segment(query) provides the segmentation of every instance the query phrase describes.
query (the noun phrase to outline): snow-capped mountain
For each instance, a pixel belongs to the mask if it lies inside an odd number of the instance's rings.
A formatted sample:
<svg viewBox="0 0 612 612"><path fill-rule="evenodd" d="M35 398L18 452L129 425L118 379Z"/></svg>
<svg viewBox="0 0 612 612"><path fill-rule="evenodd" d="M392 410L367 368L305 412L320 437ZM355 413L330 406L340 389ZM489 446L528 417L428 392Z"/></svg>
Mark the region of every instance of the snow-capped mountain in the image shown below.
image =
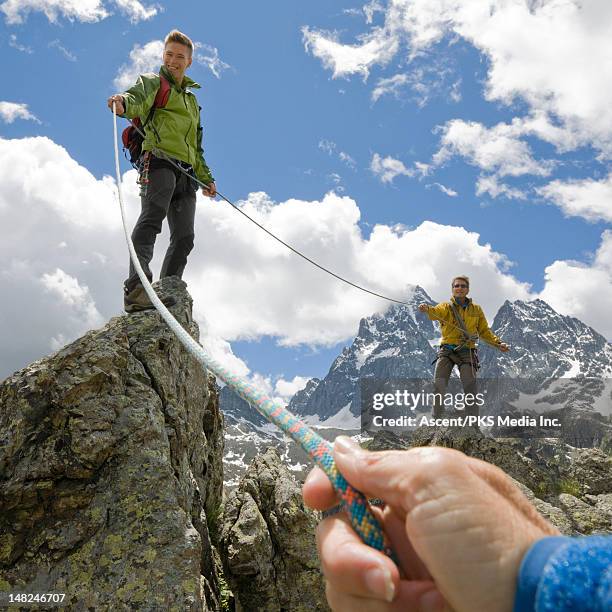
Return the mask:
<svg viewBox="0 0 612 612"><path fill-rule="evenodd" d="M348 419L360 416L360 402L359 381L363 378L387 379L392 378L428 378L433 370L431 364L437 354L431 343L440 336L427 316L417 310L418 303L432 303L432 300L422 288L417 286L408 301L410 305L393 305L383 314L377 313L361 320L358 333L352 344L344 349L333 363L326 377L306 394L296 394L289 403L289 409L303 416L316 415L321 422L343 411Z"/></svg>
<svg viewBox="0 0 612 612"><path fill-rule="evenodd" d="M487 346L481 348L482 366L481 377L525 377L536 378L561 377L572 378L580 375L590 378L606 379L612 377L612 345L600 334L578 319L560 314L545 302L539 299L530 302L520 301L511 302L507 301L502 305L495 317L492 326L495 333L511 346L512 352L504 354Z"/></svg>
<svg viewBox="0 0 612 612"><path fill-rule="evenodd" d="M612 344L592 328L575 318L561 315L542 300L505 302L498 311L491 326L494 332L511 347L511 352L503 353L482 343L479 350L481 365L480 378L516 380L562 378L570 379L561 392L549 387L532 410L562 409L565 422L580 433L581 440L600 439L612 413ZM440 335L438 329L417 307L420 303L434 303L425 291L417 285L408 305L393 305L383 314L377 313L361 320L357 336L334 361L324 379L311 379L305 388L294 395L289 404L289 409L317 428L332 428L358 430L360 426L360 380L370 378L382 380L405 378L431 379L434 369L432 365ZM229 444L229 448L236 446L240 430L257 430L261 433L256 444L262 448L278 437L254 411L229 391L221 393L221 408L238 426L236 441ZM521 386L521 382L508 385L505 392L516 395Z"/></svg>

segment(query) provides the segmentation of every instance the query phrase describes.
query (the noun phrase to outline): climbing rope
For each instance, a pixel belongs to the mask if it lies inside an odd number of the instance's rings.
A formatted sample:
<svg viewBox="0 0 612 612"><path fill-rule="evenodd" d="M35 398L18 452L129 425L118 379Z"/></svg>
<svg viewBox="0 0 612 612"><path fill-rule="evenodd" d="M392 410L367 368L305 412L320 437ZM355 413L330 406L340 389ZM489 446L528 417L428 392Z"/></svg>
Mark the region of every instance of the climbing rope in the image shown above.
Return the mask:
<svg viewBox="0 0 612 612"><path fill-rule="evenodd" d="M158 297L143 271L127 227L125 208L122 195L117 132L117 119L115 103L113 102L113 117L115 161L118 195L125 237L133 264L146 292L157 311L190 354L194 356L204 368L209 370L267 419L273 423L300 446L326 474L343 503L352 526L364 543L386 554L394 560L396 559L380 524L373 514L365 496L351 486L337 469L332 454L333 448L331 444L312 430L303 422L290 413L284 405L271 399L251 382L231 372L206 352L202 346L194 340L178 322Z"/></svg>
<svg viewBox="0 0 612 612"><path fill-rule="evenodd" d="M250 216L234 203L217 190L217 195L238 212L275 240L303 259L326 273L351 286L361 291L383 299L390 302L408 306L414 306L411 303L389 297L366 288L347 279L330 270L307 256L277 236ZM187 171L187 170L164 152L156 148L150 151L157 157L166 161L178 170L203 187L208 188L205 184ZM460 327L454 323L450 321L437 318L432 319L451 326L462 331ZM146 135L139 126L132 123L133 128L145 139ZM498 348L496 345L485 341L493 347Z"/></svg>
<svg viewBox="0 0 612 612"><path fill-rule="evenodd" d="M361 291L383 299L387 301L403 305L412 306L407 302L389 297L366 288L351 281L330 270L304 254L277 236L250 216L225 196L217 190L217 195L264 232L298 256L326 273L347 284ZM178 170L206 189L208 186L191 174L173 159L164 152L154 147L151 152L157 157L168 162ZM136 125L131 123L135 130L144 138L146 137L145 133Z"/></svg>

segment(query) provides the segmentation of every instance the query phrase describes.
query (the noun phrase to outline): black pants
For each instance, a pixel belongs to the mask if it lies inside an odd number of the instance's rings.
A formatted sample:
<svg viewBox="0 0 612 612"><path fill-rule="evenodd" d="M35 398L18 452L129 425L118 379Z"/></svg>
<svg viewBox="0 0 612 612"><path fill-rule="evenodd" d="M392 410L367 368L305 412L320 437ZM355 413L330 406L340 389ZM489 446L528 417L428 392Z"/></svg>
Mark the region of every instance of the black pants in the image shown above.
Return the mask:
<svg viewBox="0 0 612 612"><path fill-rule="evenodd" d="M444 396L447 388L448 382L454 366L458 367L461 383L465 394L471 394L475 396L477 392L477 376L478 363L475 351L474 349L464 349L456 352L444 348L439 351L434 376L434 383L435 393ZM442 417L445 412L443 404L439 401L437 395L436 396L432 412L434 417ZM479 411L477 405L473 405L465 408L465 415L471 415L478 416Z"/></svg>
<svg viewBox="0 0 612 612"><path fill-rule="evenodd" d="M141 213L132 233L132 238L139 260L148 279L152 282L152 274L149 267L153 254L156 237L161 232L163 220L167 217L170 231L170 243L163 262L160 277L175 276L181 278L190 252L193 248L194 240L194 226L196 195L193 181L183 173L170 167L153 167L149 172L149 180L146 195L141 198ZM130 260L129 276L124 283L128 293L141 282Z"/></svg>

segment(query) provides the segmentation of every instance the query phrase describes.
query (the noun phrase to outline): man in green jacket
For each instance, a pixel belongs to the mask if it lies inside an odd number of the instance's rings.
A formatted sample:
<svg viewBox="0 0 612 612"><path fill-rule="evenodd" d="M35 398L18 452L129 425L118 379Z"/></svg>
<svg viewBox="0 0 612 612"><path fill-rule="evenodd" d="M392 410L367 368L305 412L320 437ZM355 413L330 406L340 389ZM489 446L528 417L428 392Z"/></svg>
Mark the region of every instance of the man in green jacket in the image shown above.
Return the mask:
<svg viewBox="0 0 612 612"><path fill-rule="evenodd" d="M194 46L189 37L174 29L166 38L162 65L158 74L150 73L140 75L135 84L124 93L111 96L107 102L112 111L114 101L117 114L132 120L137 117L144 123L153 105L163 77L170 85L169 97L163 107L157 108L144 129L146 136L142 145L143 154L139 160L140 180L144 190L141 196L141 213L131 236L140 262L147 277L152 281L152 274L149 267L157 234L161 232L163 221L167 216L170 230L170 242L159 277L174 276L181 277L194 242L194 224L197 187L195 181L175 167L167 157L208 186L202 189L204 195L213 198L217 195L214 180L203 156L200 111L195 95L189 90L201 87L184 74L191 64ZM131 261L129 275L124 284L124 307L127 313L153 308ZM165 300L166 305L173 305L173 298Z"/></svg>
<svg viewBox="0 0 612 612"><path fill-rule="evenodd" d="M492 332L481 307L467 297L469 290L469 277L462 275L454 278L451 283L452 295L451 300L435 305L419 304L419 310L428 314L429 318L440 322L442 335L434 376L434 385L436 393L436 400L431 414L436 418L444 416L444 407L437 397L445 394L449 378L455 365L458 369L464 392L475 396L477 389L476 375L479 367L476 349L476 341L480 338L505 353L510 348ZM478 416L478 406L474 404L466 408L466 414Z"/></svg>

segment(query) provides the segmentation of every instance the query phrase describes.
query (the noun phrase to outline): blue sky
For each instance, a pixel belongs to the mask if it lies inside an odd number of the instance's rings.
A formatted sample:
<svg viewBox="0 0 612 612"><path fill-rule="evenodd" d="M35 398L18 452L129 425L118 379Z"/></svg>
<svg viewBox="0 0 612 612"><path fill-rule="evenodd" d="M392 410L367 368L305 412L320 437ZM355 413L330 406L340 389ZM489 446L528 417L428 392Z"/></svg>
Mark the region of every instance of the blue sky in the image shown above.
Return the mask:
<svg viewBox="0 0 612 612"><path fill-rule="evenodd" d="M473 295L491 317L505 299L543 298L562 313L577 316L611 338L612 262L610 154L612 150L610 74L612 8L604 1L544 0L491 0L492 12L465 0L393 0L389 2L157 2L87 0L77 5L67 0L0 0L0 44L7 59L0 103L0 134L3 159L0 189L0 273L6 293L0 308L2 343L0 378L119 314L126 259L114 190L112 120L104 101L141 69L158 70L157 46L172 27L188 33L198 45L190 76L203 86L197 93L203 112L206 158L221 192L321 263L377 291L401 297L419 283L438 301L446 298L450 275L467 271L473 278ZM334 356L355 335L359 319L386 305L339 286L277 249L226 205L199 199L196 244L185 277L196 300L196 315L213 350L281 395L296 389L307 377L324 375ZM139 206L132 172L125 162L123 181L134 223ZM157 270L165 245L163 235L157 249Z"/></svg>

